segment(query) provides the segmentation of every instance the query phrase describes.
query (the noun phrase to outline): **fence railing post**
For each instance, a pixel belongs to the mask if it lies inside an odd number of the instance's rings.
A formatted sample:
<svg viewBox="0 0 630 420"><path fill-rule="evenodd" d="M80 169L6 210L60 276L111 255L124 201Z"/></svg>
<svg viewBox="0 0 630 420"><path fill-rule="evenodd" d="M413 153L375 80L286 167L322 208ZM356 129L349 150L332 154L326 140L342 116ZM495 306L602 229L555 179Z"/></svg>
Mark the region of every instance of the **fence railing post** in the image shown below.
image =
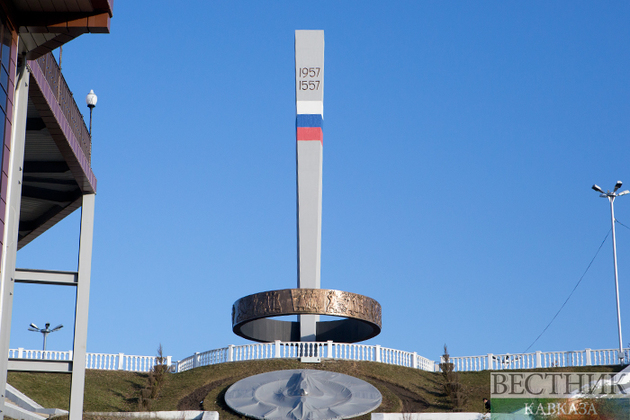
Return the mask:
<svg viewBox="0 0 630 420"><path fill-rule="evenodd" d="M333 342L332 340L328 340L326 344L327 349L326 350L326 357L329 358L333 358Z"/></svg>
<svg viewBox="0 0 630 420"><path fill-rule="evenodd" d="M280 358L281 355L280 350L280 345L281 341L279 340L275 340L274 345L274 358Z"/></svg>
<svg viewBox="0 0 630 420"><path fill-rule="evenodd" d="M493 370L494 368L493 357L494 357L492 353L488 353L487 358L487 369L489 370Z"/></svg>
<svg viewBox="0 0 630 420"><path fill-rule="evenodd" d="M585 362L587 366L590 366L592 364L591 357L591 350L592 349L589 348L585 349L586 359L586 361Z"/></svg>
<svg viewBox="0 0 630 420"><path fill-rule="evenodd" d="M199 356L199 352L195 352L193 356L193 368L199 367L198 366Z"/></svg>
<svg viewBox="0 0 630 420"><path fill-rule="evenodd" d="M542 366L542 355L541 351L536 351L536 368L541 368Z"/></svg>
<svg viewBox="0 0 630 420"><path fill-rule="evenodd" d="M412 357L412 368L416 369L418 368L417 361L417 353L415 352L413 352Z"/></svg>
<svg viewBox="0 0 630 420"><path fill-rule="evenodd" d="M375 344L375 361L377 362L381 362L381 345L377 344L376 346Z"/></svg>
<svg viewBox="0 0 630 420"><path fill-rule="evenodd" d="M119 353L118 356L118 361L117 370L123 370L124 366L124 355L123 353Z"/></svg>
<svg viewBox="0 0 630 420"><path fill-rule="evenodd" d="M23 353L24 349L20 347L19 349L18 347L18 358L22 358L23 357Z"/></svg>
<svg viewBox="0 0 630 420"><path fill-rule="evenodd" d="M234 345L229 345L228 352L228 362L230 362L234 361Z"/></svg>

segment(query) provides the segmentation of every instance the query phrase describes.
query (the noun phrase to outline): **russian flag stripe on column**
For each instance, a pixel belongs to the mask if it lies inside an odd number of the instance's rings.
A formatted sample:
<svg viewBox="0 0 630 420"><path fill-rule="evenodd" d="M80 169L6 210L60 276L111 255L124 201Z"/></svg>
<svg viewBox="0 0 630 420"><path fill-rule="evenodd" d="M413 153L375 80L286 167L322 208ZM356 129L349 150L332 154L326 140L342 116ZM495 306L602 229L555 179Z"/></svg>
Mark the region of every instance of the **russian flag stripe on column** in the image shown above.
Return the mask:
<svg viewBox="0 0 630 420"><path fill-rule="evenodd" d="M321 114L297 114L296 123L296 132L297 141L319 141L323 143L323 118Z"/></svg>

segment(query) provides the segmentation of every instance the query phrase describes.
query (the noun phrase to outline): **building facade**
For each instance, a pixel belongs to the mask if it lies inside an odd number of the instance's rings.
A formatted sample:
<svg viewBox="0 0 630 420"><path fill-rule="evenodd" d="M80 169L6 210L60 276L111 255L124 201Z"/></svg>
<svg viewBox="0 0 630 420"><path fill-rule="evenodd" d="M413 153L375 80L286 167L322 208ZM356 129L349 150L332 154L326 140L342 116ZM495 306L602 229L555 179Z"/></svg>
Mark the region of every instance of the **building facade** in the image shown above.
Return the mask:
<svg viewBox="0 0 630 420"><path fill-rule="evenodd" d="M61 372L71 373L70 420L79 420L82 416L92 240L92 234L96 180L91 168L91 137L82 115L51 52L85 33L108 33L113 10L113 0L0 0L0 125L2 138L0 189L0 420L5 416L4 400L8 370ZM76 317L74 325L73 360L60 362L47 360L21 361L8 359L14 285L18 282L69 285L76 288ZM73 272L60 272L40 270L15 270L16 252L78 208L81 208L81 229L77 270Z"/></svg>

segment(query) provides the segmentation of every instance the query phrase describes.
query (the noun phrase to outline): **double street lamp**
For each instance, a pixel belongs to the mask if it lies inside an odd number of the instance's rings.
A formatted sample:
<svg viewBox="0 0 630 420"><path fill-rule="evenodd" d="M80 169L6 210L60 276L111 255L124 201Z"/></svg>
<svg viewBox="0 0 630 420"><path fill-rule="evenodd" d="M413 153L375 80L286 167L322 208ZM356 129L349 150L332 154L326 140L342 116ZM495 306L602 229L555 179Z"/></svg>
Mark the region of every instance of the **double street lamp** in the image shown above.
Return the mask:
<svg viewBox="0 0 630 420"><path fill-rule="evenodd" d="M47 335L50 333L60 330L64 326L60 324L52 329L50 329L50 323L46 323L44 328L38 328L34 323L30 323L30 328L28 328L29 331L38 332L43 334L43 348L44 352L46 349L47 339Z"/></svg>
<svg viewBox="0 0 630 420"><path fill-rule="evenodd" d="M622 185L622 181L617 181L612 192L609 191L605 192L597 185L593 184L592 189L600 193L600 197L609 199L610 205L612 229L613 260L614 262L614 274L616 297L618 330L619 340L619 359L623 359L623 347L621 325L619 296L617 263L616 240L615 228L614 203L615 198L628 194L630 190L626 190L618 193L617 192Z"/></svg>

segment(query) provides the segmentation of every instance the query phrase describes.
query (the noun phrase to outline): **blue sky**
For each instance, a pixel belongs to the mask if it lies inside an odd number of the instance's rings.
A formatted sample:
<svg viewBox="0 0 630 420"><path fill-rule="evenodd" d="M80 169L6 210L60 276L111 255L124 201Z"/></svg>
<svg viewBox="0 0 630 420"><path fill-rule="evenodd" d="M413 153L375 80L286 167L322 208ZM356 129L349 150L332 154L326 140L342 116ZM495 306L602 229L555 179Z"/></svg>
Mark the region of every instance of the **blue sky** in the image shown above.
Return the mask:
<svg viewBox="0 0 630 420"><path fill-rule="evenodd" d="M153 355L159 343L177 360L206 350L248 342L231 333L231 304L239 298L260 291L296 287L296 246L294 30L324 29L325 55L322 287L358 293L377 299L383 307L383 332L369 342L438 359L445 343L455 356L522 352L531 345L576 285L610 229L609 203L589 188L594 182L609 190L619 178L630 186L630 87L627 76L630 65L630 5L626 2L471 2L401 1L391 2L193 1L177 8L165 0L115 3L110 35L85 35L63 47L63 72L81 107L90 88L100 98L94 111L92 167L98 179L88 345L89 352ZM610 236L566 307L530 351L597 349L618 347ZM11 347L40 348L41 335L26 331L29 322L67 325L49 337L49 349L71 348L73 291L18 284L15 295ZM18 253L18 267L76 270L78 211ZM630 343L630 230L617 227L623 342ZM621 197L615 207L618 220L630 227L630 199Z"/></svg>

